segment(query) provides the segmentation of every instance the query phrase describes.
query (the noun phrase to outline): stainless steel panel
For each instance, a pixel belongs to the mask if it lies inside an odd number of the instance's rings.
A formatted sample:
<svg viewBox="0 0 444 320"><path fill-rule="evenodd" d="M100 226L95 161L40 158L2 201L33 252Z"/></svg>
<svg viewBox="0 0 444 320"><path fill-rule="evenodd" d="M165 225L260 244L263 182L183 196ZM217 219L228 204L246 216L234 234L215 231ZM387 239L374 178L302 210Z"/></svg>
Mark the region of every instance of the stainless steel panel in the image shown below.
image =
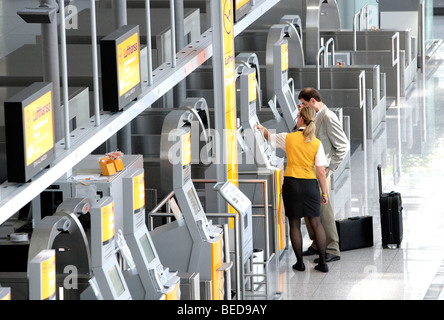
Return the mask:
<svg viewBox="0 0 444 320"><path fill-rule="evenodd" d="M416 42L410 29L401 30L389 29L379 29L377 30L367 30L357 31L357 50L390 50L392 45L392 37L395 33L399 32L399 46L400 50L404 50L406 53L405 60L407 65L413 62L416 57ZM339 30L326 31L321 31L320 36L326 39L333 38L335 45L335 50L340 51L353 50L353 30Z"/></svg>
<svg viewBox="0 0 444 320"><path fill-rule="evenodd" d="M381 12L384 11L418 11L419 9L419 0L379 0L379 7Z"/></svg>
<svg viewBox="0 0 444 320"><path fill-rule="evenodd" d="M316 64L317 53L320 47L320 29L326 29L339 30L341 27L339 12L336 1L328 1L324 4L322 0L308 0L306 8L306 35L304 38L304 48L306 64L312 65ZM329 11L324 13L324 8Z"/></svg>
<svg viewBox="0 0 444 320"><path fill-rule="evenodd" d="M180 284L181 300L200 300L200 288L199 273L191 273L179 272L178 275L180 278Z"/></svg>
<svg viewBox="0 0 444 320"><path fill-rule="evenodd" d="M394 97L398 104L399 96L404 96L401 94L400 81L400 72L399 61L393 66L392 59L392 52L384 50L375 50L371 51L351 51L351 58L352 64L368 64L379 64L382 72L386 74L386 90L387 96Z"/></svg>

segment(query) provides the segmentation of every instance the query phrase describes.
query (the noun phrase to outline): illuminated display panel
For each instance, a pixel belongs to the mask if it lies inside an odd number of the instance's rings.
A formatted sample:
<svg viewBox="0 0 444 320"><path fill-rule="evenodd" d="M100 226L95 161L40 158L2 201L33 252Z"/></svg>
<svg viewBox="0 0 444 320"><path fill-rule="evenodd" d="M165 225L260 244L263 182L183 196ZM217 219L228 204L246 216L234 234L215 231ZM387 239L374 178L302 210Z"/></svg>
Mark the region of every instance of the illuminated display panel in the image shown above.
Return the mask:
<svg viewBox="0 0 444 320"><path fill-rule="evenodd" d="M100 42L101 70L103 110L108 111L118 111L122 109L138 96L141 91L140 51L139 25L125 25L103 38Z"/></svg>
<svg viewBox="0 0 444 320"><path fill-rule="evenodd" d="M201 210L200 203L196 194L194 191L194 188L190 188L187 193L188 198L191 204L194 214L197 215Z"/></svg>
<svg viewBox="0 0 444 320"><path fill-rule="evenodd" d="M293 95L292 95L291 91L287 90L284 94L289 102L289 104L288 104L292 113L294 114L295 113L297 114L298 112L297 107L295 103L293 103L294 99Z"/></svg>
<svg viewBox="0 0 444 320"><path fill-rule="evenodd" d="M103 245L107 244L113 240L114 238L115 233L114 222L114 202L112 202L107 205L102 207L101 209L102 219L102 241Z"/></svg>
<svg viewBox="0 0 444 320"><path fill-rule="evenodd" d="M238 21L250 11L252 6L251 5L250 0L234 0L234 9L235 7L234 16L234 21L236 22Z"/></svg>
<svg viewBox="0 0 444 320"><path fill-rule="evenodd" d="M139 240L148 263L150 263L155 259L155 255L152 247L148 238L146 234L144 234Z"/></svg>
<svg viewBox="0 0 444 320"><path fill-rule="evenodd" d="M114 266L108 271L108 275L110 279L114 289L117 297L119 297L125 292L125 288L123 283L116 266Z"/></svg>
<svg viewBox="0 0 444 320"><path fill-rule="evenodd" d="M5 116L5 124L7 159L8 180L11 182L17 182L22 183L30 181L34 176L47 166L55 159L54 122L54 118L52 87L52 83L39 82L31 85L4 102Z"/></svg>

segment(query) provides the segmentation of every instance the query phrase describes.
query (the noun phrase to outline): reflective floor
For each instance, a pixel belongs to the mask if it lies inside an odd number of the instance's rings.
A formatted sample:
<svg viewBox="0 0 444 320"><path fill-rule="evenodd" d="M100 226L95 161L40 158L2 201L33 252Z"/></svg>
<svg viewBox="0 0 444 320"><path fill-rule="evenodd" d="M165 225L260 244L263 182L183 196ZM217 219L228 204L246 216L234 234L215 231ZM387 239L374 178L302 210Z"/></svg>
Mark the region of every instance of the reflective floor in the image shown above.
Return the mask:
<svg viewBox="0 0 444 320"><path fill-rule="evenodd" d="M317 256L305 257L306 271L293 271L292 266L296 261L292 248L289 248L280 260L280 289L283 294L283 299L392 299L396 300L423 299L444 299L444 207L442 202L444 178L444 73L444 46L441 45L428 61L424 73L418 72L418 78L408 89L406 97L402 99L399 106L392 105L387 111L387 120L377 128L375 139L368 141L368 149L364 152L358 146L351 159L351 166L343 186L337 188L335 205L336 219L362 215L373 215L374 246L369 248L350 250L341 253L341 260L329 263L330 271L326 274L315 271L313 261ZM397 191L402 193L404 233L403 240L400 248L382 249L379 210L379 198L377 168L379 162L382 166L383 192ZM444 17L435 16L435 39L443 39ZM310 243L305 227L301 226L304 233L304 250Z"/></svg>

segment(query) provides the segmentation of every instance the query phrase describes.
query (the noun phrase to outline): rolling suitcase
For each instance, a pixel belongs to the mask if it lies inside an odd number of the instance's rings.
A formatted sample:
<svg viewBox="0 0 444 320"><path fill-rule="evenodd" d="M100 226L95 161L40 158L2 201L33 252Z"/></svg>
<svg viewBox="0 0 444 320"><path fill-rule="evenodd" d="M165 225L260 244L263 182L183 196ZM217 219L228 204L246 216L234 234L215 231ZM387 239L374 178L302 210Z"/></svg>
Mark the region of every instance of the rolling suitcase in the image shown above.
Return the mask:
<svg viewBox="0 0 444 320"><path fill-rule="evenodd" d="M382 193L382 186L381 167L380 163L377 167L378 172L379 194L380 211L381 225L382 241L382 245L385 249L390 244L396 244L399 249L403 236L402 207L402 203L401 194L398 192L392 191L389 193Z"/></svg>

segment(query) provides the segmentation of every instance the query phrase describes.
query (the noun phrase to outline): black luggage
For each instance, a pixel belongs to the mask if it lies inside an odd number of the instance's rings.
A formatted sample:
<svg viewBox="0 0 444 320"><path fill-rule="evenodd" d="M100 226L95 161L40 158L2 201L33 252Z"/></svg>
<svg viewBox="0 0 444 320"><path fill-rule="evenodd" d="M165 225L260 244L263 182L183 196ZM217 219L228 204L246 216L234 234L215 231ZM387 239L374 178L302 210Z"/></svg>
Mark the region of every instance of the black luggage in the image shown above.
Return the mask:
<svg viewBox="0 0 444 320"><path fill-rule="evenodd" d="M382 247L387 248L389 244L396 244L399 249L403 236L402 207L402 203L401 194L398 192L392 191L389 193L382 193L381 165L379 164L377 168L378 172L379 193L380 211L381 224L382 242Z"/></svg>
<svg viewBox="0 0 444 320"><path fill-rule="evenodd" d="M339 245L340 251L343 251L373 246L373 216L357 216L355 217L349 217L348 219L336 220L336 226L339 238Z"/></svg>

